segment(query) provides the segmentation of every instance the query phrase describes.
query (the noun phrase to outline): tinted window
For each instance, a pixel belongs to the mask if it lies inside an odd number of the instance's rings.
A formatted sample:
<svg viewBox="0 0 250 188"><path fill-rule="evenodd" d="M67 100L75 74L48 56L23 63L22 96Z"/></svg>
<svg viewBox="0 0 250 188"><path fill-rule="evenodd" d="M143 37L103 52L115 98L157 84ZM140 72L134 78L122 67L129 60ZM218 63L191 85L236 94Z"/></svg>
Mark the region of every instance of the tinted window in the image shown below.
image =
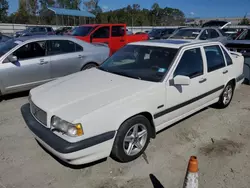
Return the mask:
<svg viewBox="0 0 250 188"><path fill-rule="evenodd" d="M239 36L237 40L250 40L250 30L247 30L244 32Z"/></svg>
<svg viewBox="0 0 250 188"><path fill-rule="evenodd" d="M36 27L31 28L29 29L31 33L32 32L38 32L38 28Z"/></svg>
<svg viewBox="0 0 250 188"><path fill-rule="evenodd" d="M200 40L205 40L209 38L209 34L208 30L204 30L201 35L200 38Z"/></svg>
<svg viewBox="0 0 250 188"><path fill-rule="evenodd" d="M76 49L76 52L83 51L83 47L77 44L75 44L76 46L75 45Z"/></svg>
<svg viewBox="0 0 250 188"><path fill-rule="evenodd" d="M17 56L17 59L20 60L24 60L34 58L42 57L46 55L46 41L39 41L37 42L33 42L26 44L18 49L14 52L13 53L14 56Z"/></svg>
<svg viewBox="0 0 250 188"><path fill-rule="evenodd" d="M47 28L47 32L52 32L52 28L48 27Z"/></svg>
<svg viewBox="0 0 250 188"><path fill-rule="evenodd" d="M199 76L203 74L203 62L200 48L196 48L194 49L186 50L183 55L175 71L174 76L179 75L187 76L191 78L193 78Z"/></svg>
<svg viewBox="0 0 250 188"><path fill-rule="evenodd" d="M225 67L225 63L223 55L221 50L219 46L215 45L217 46L212 46L204 47L204 48L206 55L208 69L208 73L209 72L219 69L223 67Z"/></svg>
<svg viewBox="0 0 250 188"><path fill-rule="evenodd" d="M109 26L105 26L107 27L102 27L95 31L93 35L93 38L109 38L110 28Z"/></svg>
<svg viewBox="0 0 250 188"><path fill-rule="evenodd" d="M169 70L173 59L177 53L178 49L169 48L161 47L146 46L136 45L127 45L119 50L104 62L99 68L104 71L115 74L132 78L138 79L155 82L159 82L163 79L165 75Z"/></svg>
<svg viewBox="0 0 250 188"><path fill-rule="evenodd" d="M227 65L232 65L233 63L231 57L229 56L227 51L223 48L221 49L223 50L227 63Z"/></svg>
<svg viewBox="0 0 250 188"><path fill-rule="evenodd" d="M77 27L73 29L72 34L74 36L87 36L94 28L95 27L87 26L79 26L81 27Z"/></svg>
<svg viewBox="0 0 250 188"><path fill-rule="evenodd" d="M112 37L114 37L124 36L124 27L122 26L113 26L112 29L112 35L111 33Z"/></svg>
<svg viewBox="0 0 250 188"><path fill-rule="evenodd" d="M38 32L46 32L46 29L43 27L39 27L38 30Z"/></svg>
<svg viewBox="0 0 250 188"><path fill-rule="evenodd" d="M52 55L62 54L75 52L76 50L76 46L74 42L66 40L54 40L50 41L50 43L49 54Z"/></svg>
<svg viewBox="0 0 250 188"><path fill-rule="evenodd" d="M217 32L216 30L212 29L208 30L210 31L210 38L218 38L220 36Z"/></svg>

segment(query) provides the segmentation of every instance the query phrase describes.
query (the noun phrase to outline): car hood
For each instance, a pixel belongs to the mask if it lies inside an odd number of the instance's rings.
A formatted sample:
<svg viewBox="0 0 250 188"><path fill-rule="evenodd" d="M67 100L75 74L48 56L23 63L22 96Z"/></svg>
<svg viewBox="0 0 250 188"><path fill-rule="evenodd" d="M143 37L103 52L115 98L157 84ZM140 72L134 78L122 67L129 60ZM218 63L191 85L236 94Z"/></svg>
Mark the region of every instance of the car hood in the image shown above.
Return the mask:
<svg viewBox="0 0 250 188"><path fill-rule="evenodd" d="M40 86L30 91L32 101L39 107L52 115L56 115L65 119L69 121L73 121L87 114L107 105L124 99L140 93L154 84L153 82L149 82L126 77L113 74L94 68L70 75L56 80Z"/></svg>

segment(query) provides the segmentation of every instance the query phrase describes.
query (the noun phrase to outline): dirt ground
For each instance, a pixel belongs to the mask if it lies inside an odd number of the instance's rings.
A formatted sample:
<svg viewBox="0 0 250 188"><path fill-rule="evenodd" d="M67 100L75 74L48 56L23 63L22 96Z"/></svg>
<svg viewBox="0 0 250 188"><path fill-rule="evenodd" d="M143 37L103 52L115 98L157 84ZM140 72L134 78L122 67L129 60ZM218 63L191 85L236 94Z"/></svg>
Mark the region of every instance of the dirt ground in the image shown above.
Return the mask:
<svg viewBox="0 0 250 188"><path fill-rule="evenodd" d="M98 188L139 188L143 187L148 188L159 188L161 183L165 188L181 188L183 183L188 160L191 155L197 155L199 162L199 188L245 188L250 187L250 92L250 86L242 85L240 89L237 91L231 104L227 109L221 110L210 108L206 109L195 115L165 130L158 134L156 139L152 140L146 152L146 154L149 164L142 157L130 163L124 164L118 163L110 158L91 165L74 168L67 166L54 158L38 145L27 128L21 116L20 107L27 102L27 96L20 94L13 96L8 96L5 100L0 103L0 188Z"/></svg>

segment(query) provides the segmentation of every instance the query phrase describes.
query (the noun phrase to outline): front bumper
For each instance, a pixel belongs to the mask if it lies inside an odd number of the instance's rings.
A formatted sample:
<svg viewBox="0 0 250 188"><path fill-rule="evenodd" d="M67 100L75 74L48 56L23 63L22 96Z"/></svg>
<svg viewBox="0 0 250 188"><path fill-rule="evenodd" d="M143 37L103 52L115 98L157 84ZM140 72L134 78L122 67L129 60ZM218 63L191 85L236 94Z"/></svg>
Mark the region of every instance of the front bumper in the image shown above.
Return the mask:
<svg viewBox="0 0 250 188"><path fill-rule="evenodd" d="M95 161L109 156L112 148L113 140L116 131L112 131L99 135L77 142L73 143L67 141L54 134L51 130L41 125L32 115L30 111L30 104L26 104L21 107L21 112L25 121L27 125L34 135L37 140L48 150L53 154L59 158L71 164L83 164Z"/></svg>

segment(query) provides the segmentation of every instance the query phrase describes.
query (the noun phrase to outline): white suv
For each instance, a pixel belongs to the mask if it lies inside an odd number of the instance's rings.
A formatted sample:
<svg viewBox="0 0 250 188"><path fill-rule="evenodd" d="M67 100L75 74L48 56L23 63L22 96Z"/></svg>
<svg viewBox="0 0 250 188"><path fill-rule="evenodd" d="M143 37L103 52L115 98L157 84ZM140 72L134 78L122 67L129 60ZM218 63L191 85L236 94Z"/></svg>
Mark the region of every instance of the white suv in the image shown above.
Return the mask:
<svg viewBox="0 0 250 188"><path fill-rule="evenodd" d="M243 57L240 53L230 52L219 42L199 42L180 40L161 40L132 43L124 47L109 58L98 68L94 68L64 77L31 90L29 99L30 103L23 106L21 110L25 121L37 140L50 152L68 163L76 165L92 162L110 156L119 161L124 162L132 161L141 155L148 145L150 138L155 138L157 132L209 105L216 103L218 107L223 108L227 107L231 101L235 90L243 81Z"/></svg>

